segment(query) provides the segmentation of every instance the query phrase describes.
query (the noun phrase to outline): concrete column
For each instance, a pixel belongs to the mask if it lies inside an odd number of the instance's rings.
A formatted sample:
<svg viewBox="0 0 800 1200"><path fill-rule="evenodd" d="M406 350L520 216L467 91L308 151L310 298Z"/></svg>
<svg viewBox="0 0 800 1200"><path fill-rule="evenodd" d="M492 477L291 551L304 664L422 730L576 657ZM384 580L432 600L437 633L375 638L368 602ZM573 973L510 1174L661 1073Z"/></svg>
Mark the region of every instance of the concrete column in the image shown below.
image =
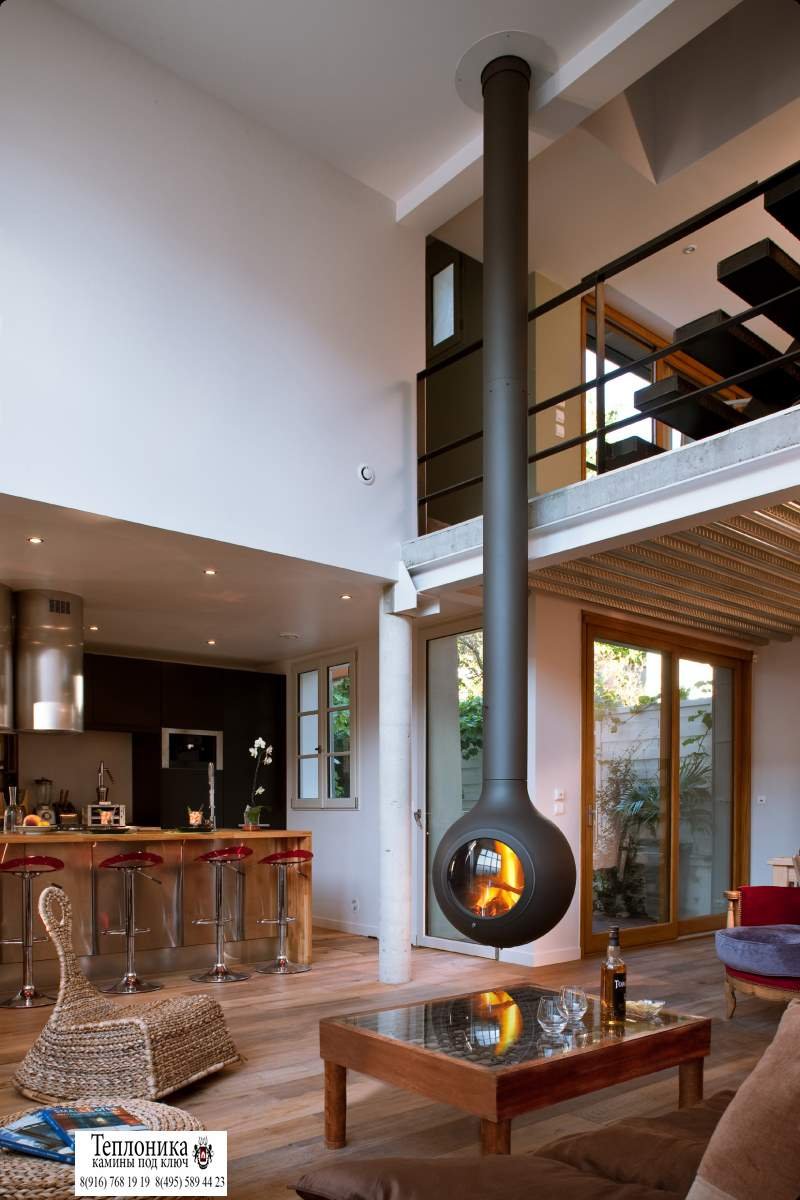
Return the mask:
<svg viewBox="0 0 800 1200"><path fill-rule="evenodd" d="M410 618L387 612L391 589L387 588L380 600L379 631L379 849L379 980L385 983L404 983L411 979L412 849L411 733L412 627Z"/></svg>

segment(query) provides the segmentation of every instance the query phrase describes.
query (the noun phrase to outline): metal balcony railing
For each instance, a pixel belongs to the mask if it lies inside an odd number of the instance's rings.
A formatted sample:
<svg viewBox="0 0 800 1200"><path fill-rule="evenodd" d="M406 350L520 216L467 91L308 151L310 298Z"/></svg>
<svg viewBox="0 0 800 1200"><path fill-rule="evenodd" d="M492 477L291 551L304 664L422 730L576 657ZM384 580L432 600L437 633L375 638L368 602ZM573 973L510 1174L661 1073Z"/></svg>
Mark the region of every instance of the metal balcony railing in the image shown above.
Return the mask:
<svg viewBox="0 0 800 1200"><path fill-rule="evenodd" d="M607 466L607 435L648 418L660 419L672 409L733 388L741 388L763 374L788 366L800 359L800 340L796 340L785 353L778 353L752 367L737 372L623 418L606 421L605 386L623 375L635 373L692 346L699 338L696 333L659 348L621 366L559 392L527 407L531 417L590 391L596 391L596 427L530 454L527 462L534 463L597 440L597 469L600 474ZM599 268L556 296L528 311L528 322L534 322L568 302L593 293L596 327L595 351L597 363L606 362L606 283L612 278L704 228L797 177L797 224L778 217L793 233L800 233L800 160L760 182L754 182ZM482 439L482 428L429 449L427 442L428 380L481 351L483 340L478 340L418 373L418 503L420 535L429 531L429 511L432 503L481 483L483 474L474 474L433 490L429 487L429 464ZM714 337L794 300L800 305L800 283L715 324Z"/></svg>

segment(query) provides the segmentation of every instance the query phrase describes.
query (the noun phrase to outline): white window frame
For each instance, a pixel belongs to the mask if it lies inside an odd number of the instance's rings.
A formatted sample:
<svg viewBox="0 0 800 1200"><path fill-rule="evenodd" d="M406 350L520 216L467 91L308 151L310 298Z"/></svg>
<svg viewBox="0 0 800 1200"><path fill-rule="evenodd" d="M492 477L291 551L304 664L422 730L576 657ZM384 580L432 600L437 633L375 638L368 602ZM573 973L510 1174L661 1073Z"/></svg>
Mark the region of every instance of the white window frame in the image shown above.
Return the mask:
<svg viewBox="0 0 800 1200"><path fill-rule="evenodd" d="M292 665L291 676L292 689L289 763L291 772L290 805L293 810L358 810L358 661L356 648L346 648L337 652L298 661ZM335 798L329 796L330 778L328 764L332 753L329 743L328 669L346 663L350 665L350 776L351 796ZM318 797L309 799L299 797L299 701L299 676L310 671L318 671L318 744L321 748L318 754Z"/></svg>

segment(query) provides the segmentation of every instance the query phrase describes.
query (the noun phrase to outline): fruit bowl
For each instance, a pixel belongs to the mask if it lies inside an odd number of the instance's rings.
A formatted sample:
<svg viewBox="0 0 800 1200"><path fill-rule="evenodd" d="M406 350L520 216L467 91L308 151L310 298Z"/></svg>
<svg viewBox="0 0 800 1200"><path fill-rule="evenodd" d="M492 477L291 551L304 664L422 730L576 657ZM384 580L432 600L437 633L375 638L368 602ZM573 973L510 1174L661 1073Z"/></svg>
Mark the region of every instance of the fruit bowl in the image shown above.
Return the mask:
<svg viewBox="0 0 800 1200"><path fill-rule="evenodd" d="M666 1004L666 1001L660 1000L643 999L641 1000L626 1000L626 1017L631 1017L636 1020L649 1020L657 1017Z"/></svg>

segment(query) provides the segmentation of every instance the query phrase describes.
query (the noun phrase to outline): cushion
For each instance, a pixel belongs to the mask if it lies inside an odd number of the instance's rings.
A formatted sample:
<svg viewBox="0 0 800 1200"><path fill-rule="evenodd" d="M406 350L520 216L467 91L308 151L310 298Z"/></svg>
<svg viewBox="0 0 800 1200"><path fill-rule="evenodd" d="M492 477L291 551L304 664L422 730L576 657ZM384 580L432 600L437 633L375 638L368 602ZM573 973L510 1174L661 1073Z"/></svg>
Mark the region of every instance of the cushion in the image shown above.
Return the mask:
<svg viewBox="0 0 800 1200"><path fill-rule="evenodd" d="M740 889L741 903L741 925L776 925L784 923L800 924L800 889L765 885L745 886Z"/></svg>
<svg viewBox="0 0 800 1200"><path fill-rule="evenodd" d="M727 1108L709 1142L687 1200L751 1200L762 1197L767 1200L796 1200L800 1193L800 1000L791 1002L783 1016L773 1041Z"/></svg>
<svg viewBox="0 0 800 1200"><path fill-rule="evenodd" d="M581 1171L564 1163L536 1155L458 1158L438 1158L430 1159L396 1158L368 1160L337 1159L308 1171L294 1187L303 1200L445 1200L449 1197L461 1200L576 1200L681 1200L684 1194L654 1189L637 1184L623 1184Z"/></svg>
<svg viewBox="0 0 800 1200"><path fill-rule="evenodd" d="M800 977L800 925L779 924L759 926L742 926L715 931L717 955L725 965L738 970L760 975L790 977Z"/></svg>
<svg viewBox="0 0 800 1200"><path fill-rule="evenodd" d="M730 1091L724 1091L699 1104L655 1118L631 1118L598 1128L596 1132L585 1132L564 1138L537 1151L538 1155L551 1157L584 1171L624 1183L636 1182L641 1185L685 1196L692 1184L709 1141L734 1094Z"/></svg>
<svg viewBox="0 0 800 1200"><path fill-rule="evenodd" d="M795 992L800 991L800 979L796 976L788 977L759 975L741 971L727 966L726 970L729 977L752 983Z"/></svg>

